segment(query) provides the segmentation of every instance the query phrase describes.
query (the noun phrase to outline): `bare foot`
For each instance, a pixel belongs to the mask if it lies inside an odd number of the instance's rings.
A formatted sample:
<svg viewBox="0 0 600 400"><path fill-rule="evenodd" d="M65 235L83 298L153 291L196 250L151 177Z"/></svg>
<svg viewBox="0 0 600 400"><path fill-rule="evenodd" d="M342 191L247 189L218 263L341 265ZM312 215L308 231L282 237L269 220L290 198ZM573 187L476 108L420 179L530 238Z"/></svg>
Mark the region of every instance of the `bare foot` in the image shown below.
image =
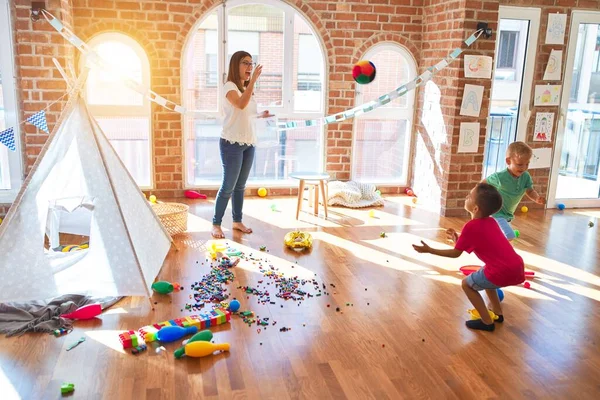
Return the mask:
<svg viewBox="0 0 600 400"><path fill-rule="evenodd" d="M217 225L213 225L212 231L211 233L213 238L219 239L224 238L225 238L225 236L222 230L221 226Z"/></svg>
<svg viewBox="0 0 600 400"><path fill-rule="evenodd" d="M252 229L247 227L241 222L234 222L232 228L235 230L242 231L240 232L247 233L252 233Z"/></svg>

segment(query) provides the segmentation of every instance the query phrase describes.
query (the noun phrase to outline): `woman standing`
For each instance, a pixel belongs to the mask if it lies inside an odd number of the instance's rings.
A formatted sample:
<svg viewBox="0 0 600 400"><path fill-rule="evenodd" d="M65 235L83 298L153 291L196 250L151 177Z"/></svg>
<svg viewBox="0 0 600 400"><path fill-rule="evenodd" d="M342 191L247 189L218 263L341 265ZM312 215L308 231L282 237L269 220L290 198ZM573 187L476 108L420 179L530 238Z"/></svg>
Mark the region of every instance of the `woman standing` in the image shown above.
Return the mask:
<svg viewBox="0 0 600 400"><path fill-rule="evenodd" d="M242 223L242 214L245 186L253 163L255 152L256 136L254 128L254 120L257 116L257 104L253 97L254 86L262 71L262 66L258 65L253 70L254 64L251 55L244 51L238 51L232 55L229 65L227 80L224 86L224 92L223 107L225 115L222 134L219 142L223 171L223 179L221 187L217 195L213 220L212 237L217 238L224 238L221 223L230 198L232 198L233 229L249 234L253 231ZM258 116L263 118L271 116L267 110Z"/></svg>

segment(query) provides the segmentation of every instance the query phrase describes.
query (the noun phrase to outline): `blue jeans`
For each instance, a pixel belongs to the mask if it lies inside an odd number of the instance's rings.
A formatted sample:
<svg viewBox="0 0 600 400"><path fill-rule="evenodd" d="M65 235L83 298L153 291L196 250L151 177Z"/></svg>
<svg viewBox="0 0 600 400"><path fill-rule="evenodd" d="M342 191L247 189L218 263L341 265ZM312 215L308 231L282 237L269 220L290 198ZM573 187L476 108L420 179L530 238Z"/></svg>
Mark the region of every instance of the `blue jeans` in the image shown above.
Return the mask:
<svg viewBox="0 0 600 400"><path fill-rule="evenodd" d="M516 237L515 232L507 219L499 217L494 217L501 229L504 234L509 241L515 239Z"/></svg>
<svg viewBox="0 0 600 400"><path fill-rule="evenodd" d="M221 137L219 145L223 169L223 181L220 189L217 195L213 220L213 225L221 225L223 216L227 207L230 198L232 197L232 206L233 222L242 222L242 211L245 187L254 160L255 152L255 147L248 145L242 145L235 143L231 143Z"/></svg>

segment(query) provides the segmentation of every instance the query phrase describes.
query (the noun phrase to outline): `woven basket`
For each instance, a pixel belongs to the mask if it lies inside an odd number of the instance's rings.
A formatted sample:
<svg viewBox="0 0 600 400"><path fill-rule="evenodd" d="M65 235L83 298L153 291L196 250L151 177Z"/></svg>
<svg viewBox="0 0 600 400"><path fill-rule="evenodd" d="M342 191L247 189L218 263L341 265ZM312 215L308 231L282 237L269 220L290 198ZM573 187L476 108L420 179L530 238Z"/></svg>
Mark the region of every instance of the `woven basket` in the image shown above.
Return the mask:
<svg viewBox="0 0 600 400"><path fill-rule="evenodd" d="M187 231L187 223L189 206L184 204L176 203L151 203L152 208L168 232L172 236Z"/></svg>

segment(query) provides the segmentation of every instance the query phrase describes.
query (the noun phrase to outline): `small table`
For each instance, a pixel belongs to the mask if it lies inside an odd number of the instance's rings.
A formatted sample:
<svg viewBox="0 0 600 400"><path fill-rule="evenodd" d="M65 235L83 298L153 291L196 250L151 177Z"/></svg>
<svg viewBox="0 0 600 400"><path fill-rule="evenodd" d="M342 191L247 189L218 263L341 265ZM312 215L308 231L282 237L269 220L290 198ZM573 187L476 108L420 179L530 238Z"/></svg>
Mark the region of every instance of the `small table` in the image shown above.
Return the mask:
<svg viewBox="0 0 600 400"><path fill-rule="evenodd" d="M327 185L326 184L330 178L330 175L325 173L295 173L288 175L292 178L299 180L298 199L296 218L297 220L299 218L299 214L302 206L303 197L303 193L306 185L309 185L311 197L309 195L309 206L310 206L312 194L314 190L314 214L318 216L319 194L317 187L319 187L323 198L323 204L325 212L325 218L328 217L327 203L328 197Z"/></svg>

